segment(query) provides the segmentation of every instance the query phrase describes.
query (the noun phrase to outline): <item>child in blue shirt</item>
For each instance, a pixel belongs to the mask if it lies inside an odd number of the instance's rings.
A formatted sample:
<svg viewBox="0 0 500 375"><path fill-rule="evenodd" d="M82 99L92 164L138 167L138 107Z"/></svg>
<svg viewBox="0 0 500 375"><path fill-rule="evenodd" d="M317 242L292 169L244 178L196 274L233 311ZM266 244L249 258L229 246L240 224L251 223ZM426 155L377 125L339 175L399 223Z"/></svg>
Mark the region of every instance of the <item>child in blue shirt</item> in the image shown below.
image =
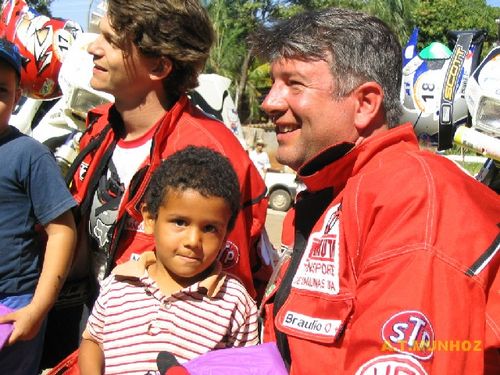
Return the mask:
<svg viewBox="0 0 500 375"><path fill-rule="evenodd" d="M62 286L71 265L76 237L76 228L71 210L76 204L68 190L53 156L47 148L32 138L21 133L15 128L9 125L10 116L20 96L21 57L16 46L5 39L0 39L0 245L0 304L15 310L0 317L0 324L13 323L13 330L6 344L0 351L0 368L3 374L38 374L43 341L46 316L53 305ZM43 228L47 241L41 239L42 232L39 228Z"/></svg>

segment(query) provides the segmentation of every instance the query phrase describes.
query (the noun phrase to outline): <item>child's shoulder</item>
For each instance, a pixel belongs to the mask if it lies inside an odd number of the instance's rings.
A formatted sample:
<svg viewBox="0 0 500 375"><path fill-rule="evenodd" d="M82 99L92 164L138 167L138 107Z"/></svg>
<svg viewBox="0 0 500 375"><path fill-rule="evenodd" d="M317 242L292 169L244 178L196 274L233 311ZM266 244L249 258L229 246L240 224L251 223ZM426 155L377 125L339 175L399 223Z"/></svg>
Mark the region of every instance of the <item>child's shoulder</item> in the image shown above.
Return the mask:
<svg viewBox="0 0 500 375"><path fill-rule="evenodd" d="M142 285L140 279L133 277L118 275L112 273L108 276L101 282L100 291L101 294L116 293L116 292L120 293L124 290L132 289L137 288Z"/></svg>
<svg viewBox="0 0 500 375"><path fill-rule="evenodd" d="M8 136L4 139L2 143L4 144L6 152L14 152L21 153L25 155L39 155L47 153L51 153L48 147L41 143L37 140L19 131L17 128L11 127L11 130Z"/></svg>
<svg viewBox="0 0 500 375"><path fill-rule="evenodd" d="M231 297L236 298L242 300L246 303L255 303L255 302L247 290L242 282L238 277L233 274L227 272L223 272L220 274L224 276L224 282L222 290L225 295L225 298Z"/></svg>

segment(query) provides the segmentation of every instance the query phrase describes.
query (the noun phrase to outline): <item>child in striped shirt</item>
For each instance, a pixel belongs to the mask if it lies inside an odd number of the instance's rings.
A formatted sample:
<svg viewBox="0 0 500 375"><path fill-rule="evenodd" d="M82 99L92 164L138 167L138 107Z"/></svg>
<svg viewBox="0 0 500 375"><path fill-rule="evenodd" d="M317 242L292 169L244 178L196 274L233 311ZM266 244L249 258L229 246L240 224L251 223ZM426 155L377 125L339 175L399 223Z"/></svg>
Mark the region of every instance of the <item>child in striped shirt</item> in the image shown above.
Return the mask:
<svg viewBox="0 0 500 375"><path fill-rule="evenodd" d="M145 227L144 235L154 235L155 251L143 253L139 259L118 265L104 282L84 332L79 355L79 366L82 374L154 374L158 369L156 359L160 351L170 352L182 363L214 349L248 346L258 344L257 311L255 303L239 280L223 271L217 258L235 221L239 208L240 195L237 176L229 160L220 154L207 148L189 146L166 159L154 173L146 194L142 209Z"/></svg>

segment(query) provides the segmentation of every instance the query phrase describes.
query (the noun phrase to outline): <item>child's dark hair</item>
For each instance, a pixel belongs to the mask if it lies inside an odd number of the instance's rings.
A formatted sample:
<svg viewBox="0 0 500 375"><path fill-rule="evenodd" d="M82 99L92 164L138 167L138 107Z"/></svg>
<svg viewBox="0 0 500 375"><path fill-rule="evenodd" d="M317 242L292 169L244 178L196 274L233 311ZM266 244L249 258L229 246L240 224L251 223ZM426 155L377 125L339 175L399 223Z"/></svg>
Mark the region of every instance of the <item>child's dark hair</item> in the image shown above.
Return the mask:
<svg viewBox="0 0 500 375"><path fill-rule="evenodd" d="M229 204L232 214L228 226L228 232L233 228L240 206L240 194L238 178L229 160L221 154L206 147L190 146L173 154L166 159L162 163L154 172L145 195L144 201L147 210L153 217L157 217L159 208L164 202L167 191L192 189L207 197L221 197Z"/></svg>

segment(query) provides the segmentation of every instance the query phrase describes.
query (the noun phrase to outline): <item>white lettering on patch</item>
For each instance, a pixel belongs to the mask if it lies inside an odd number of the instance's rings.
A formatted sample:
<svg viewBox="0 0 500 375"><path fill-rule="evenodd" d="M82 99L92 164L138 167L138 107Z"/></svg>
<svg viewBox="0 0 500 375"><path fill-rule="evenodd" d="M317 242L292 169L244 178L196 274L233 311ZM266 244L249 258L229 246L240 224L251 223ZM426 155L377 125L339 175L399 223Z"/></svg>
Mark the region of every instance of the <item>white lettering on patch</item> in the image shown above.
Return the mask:
<svg viewBox="0 0 500 375"><path fill-rule="evenodd" d="M287 327L308 333L335 337L340 327L342 320L321 319L314 317L303 315L296 312L291 311L287 311L284 319L282 324Z"/></svg>
<svg viewBox="0 0 500 375"><path fill-rule="evenodd" d="M311 233L307 245L292 283L293 288L320 292L331 295L335 295L339 293L339 209L340 205L336 205L329 210L324 218L323 225L320 231Z"/></svg>

